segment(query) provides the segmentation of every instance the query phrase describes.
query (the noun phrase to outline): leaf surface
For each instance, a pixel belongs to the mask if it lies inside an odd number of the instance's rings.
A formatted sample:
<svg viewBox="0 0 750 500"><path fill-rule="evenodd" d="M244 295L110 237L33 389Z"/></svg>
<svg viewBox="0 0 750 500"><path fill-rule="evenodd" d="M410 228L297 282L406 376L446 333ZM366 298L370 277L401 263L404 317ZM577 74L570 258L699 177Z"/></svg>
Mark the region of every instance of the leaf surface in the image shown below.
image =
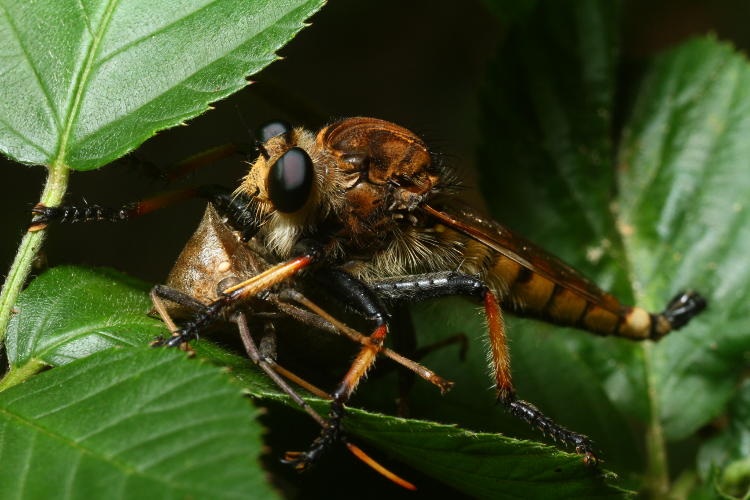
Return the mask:
<svg viewBox="0 0 750 500"><path fill-rule="evenodd" d="M157 131L179 124L206 111L210 102L223 98L247 85L246 77L260 70L276 59L275 52L304 27L303 21L322 6L324 0L190 0L178 2L154 2L146 0L53 0L43 1L3 0L0 4L0 39L3 43L3 69L0 73L0 86L8 97L0 101L0 150L20 162L38 164L62 163L79 170L94 169L111 161L133 149Z"/></svg>
<svg viewBox="0 0 750 500"><path fill-rule="evenodd" d="M601 35L614 33L615 5L604 2L581 2L573 8L548 2L524 31L520 28L496 63L484 107L485 137L481 175L487 201L496 217L561 256L628 303L635 303L657 313L678 290L695 289L708 298L709 308L682 331L675 332L651 348L618 339L598 339L529 321L511 322L513 364L521 395L534 401L568 425L601 441L602 432L590 414L608 408L610 442L602 454L635 472L642 471L645 458L637 436L653 423L648 416L655 408L659 429L667 441L683 441L726 410L746 363L750 340L746 319L748 314L748 203L750 188L748 143L749 69L746 58L711 37L688 42L654 59L639 86L632 109L628 106L622 134L615 126L614 112L616 40ZM584 387L578 380L560 376L566 365L589 378ZM576 406L554 395L580 390ZM628 448L631 461L619 453ZM591 43L598 37L607 43ZM534 384L523 385L530 376Z"/></svg>
<svg viewBox="0 0 750 500"><path fill-rule="evenodd" d="M222 499L246 498L251 494L258 498L276 498L257 462L261 449L261 427L253 421L254 410L240 396L242 390L215 367L188 360L180 352L142 348L107 350L41 374L0 394L0 480L5 498L45 499L50 498L183 498L191 496Z"/></svg>

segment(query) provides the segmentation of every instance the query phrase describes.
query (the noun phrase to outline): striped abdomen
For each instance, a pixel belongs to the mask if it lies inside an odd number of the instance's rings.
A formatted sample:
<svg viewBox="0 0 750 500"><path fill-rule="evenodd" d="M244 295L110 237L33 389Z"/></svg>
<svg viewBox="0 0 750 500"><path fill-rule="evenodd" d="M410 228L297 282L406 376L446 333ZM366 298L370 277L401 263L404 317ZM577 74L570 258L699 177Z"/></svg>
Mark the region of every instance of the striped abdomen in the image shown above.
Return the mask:
<svg viewBox="0 0 750 500"><path fill-rule="evenodd" d="M546 275L534 269L534 260L529 260L531 266L525 266L485 244L464 234L443 226L438 232L442 241L461 240L462 262L460 270L469 274L478 274L496 293L505 309L517 315L541 319L560 325L578 328L602 335L614 335L637 339L658 338L672 330L671 324L660 315L653 315L641 308L624 306L612 295L600 289L562 263L559 274L564 275L566 280L552 274L559 260L551 256L545 261ZM539 249L535 248L535 258L540 258Z"/></svg>

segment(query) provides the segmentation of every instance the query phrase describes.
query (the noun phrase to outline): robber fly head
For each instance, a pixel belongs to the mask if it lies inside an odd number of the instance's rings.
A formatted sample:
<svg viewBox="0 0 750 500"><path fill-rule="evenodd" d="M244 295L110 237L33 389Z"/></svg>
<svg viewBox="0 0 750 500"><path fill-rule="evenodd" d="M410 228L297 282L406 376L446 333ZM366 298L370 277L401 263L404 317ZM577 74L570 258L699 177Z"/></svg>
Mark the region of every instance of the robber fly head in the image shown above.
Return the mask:
<svg viewBox="0 0 750 500"><path fill-rule="evenodd" d="M292 128L283 122L273 122L261 128L259 134L259 155L238 190L254 198L258 216L265 220L261 233L272 250L283 256L303 234L314 232L324 220L330 223L326 226L337 226L344 239L363 241L398 227L411 219L410 215L442 186L441 172L423 141L407 129L383 120L359 117L341 120L323 128L316 136L302 128Z"/></svg>

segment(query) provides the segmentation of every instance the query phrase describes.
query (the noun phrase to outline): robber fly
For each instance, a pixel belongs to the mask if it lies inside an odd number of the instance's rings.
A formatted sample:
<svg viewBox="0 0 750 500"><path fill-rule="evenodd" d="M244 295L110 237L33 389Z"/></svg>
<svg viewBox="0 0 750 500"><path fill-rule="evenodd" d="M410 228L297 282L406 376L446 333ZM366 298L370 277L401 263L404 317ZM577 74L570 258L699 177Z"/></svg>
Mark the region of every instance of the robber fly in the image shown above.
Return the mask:
<svg viewBox="0 0 750 500"><path fill-rule="evenodd" d="M330 412L319 436L307 452L287 455L287 461L304 470L341 436L340 424L347 401L378 355L388 351L383 343L390 330L389 304L449 296L465 296L482 304L486 315L497 398L511 414L574 447L587 463L597 462L589 438L558 425L530 403L517 398L512 381L502 310L604 335L613 335L635 340L656 340L683 326L706 306L705 300L695 292L679 293L661 313L651 313L639 307L627 306L557 258L499 224L461 203L456 196L457 179L416 134L395 124L374 118L356 117L332 123L315 134L278 121L261 129L260 154L235 192L199 190L195 193L212 200L228 225L252 245L264 264L229 281L213 281L219 288L212 299L162 343L169 346L185 345L213 320L242 301L274 294L294 280L323 284L326 291L372 322L371 334L357 338L362 347L333 393ZM92 205L83 209L73 207L36 207L36 224L42 225L50 220L125 219L150 207L131 207L115 212ZM335 321L322 310L307 321ZM439 377L427 371L420 374L440 386ZM196 290L183 285L184 293L195 296ZM417 373L424 367L411 366Z"/></svg>

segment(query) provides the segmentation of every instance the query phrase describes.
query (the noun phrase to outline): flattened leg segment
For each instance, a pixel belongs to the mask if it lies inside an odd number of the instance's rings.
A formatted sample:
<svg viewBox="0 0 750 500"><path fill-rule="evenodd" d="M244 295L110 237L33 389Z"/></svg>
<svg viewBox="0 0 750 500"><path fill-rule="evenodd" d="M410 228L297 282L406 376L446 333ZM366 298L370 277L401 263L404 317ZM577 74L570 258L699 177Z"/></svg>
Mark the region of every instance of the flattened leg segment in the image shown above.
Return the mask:
<svg viewBox="0 0 750 500"><path fill-rule="evenodd" d="M488 329L494 373L496 381L496 387L498 399L502 401L507 401L512 400L515 396L512 381L510 366L510 358L508 350L503 318L501 309L495 296L491 291L487 290L484 295L483 301L488 325Z"/></svg>

